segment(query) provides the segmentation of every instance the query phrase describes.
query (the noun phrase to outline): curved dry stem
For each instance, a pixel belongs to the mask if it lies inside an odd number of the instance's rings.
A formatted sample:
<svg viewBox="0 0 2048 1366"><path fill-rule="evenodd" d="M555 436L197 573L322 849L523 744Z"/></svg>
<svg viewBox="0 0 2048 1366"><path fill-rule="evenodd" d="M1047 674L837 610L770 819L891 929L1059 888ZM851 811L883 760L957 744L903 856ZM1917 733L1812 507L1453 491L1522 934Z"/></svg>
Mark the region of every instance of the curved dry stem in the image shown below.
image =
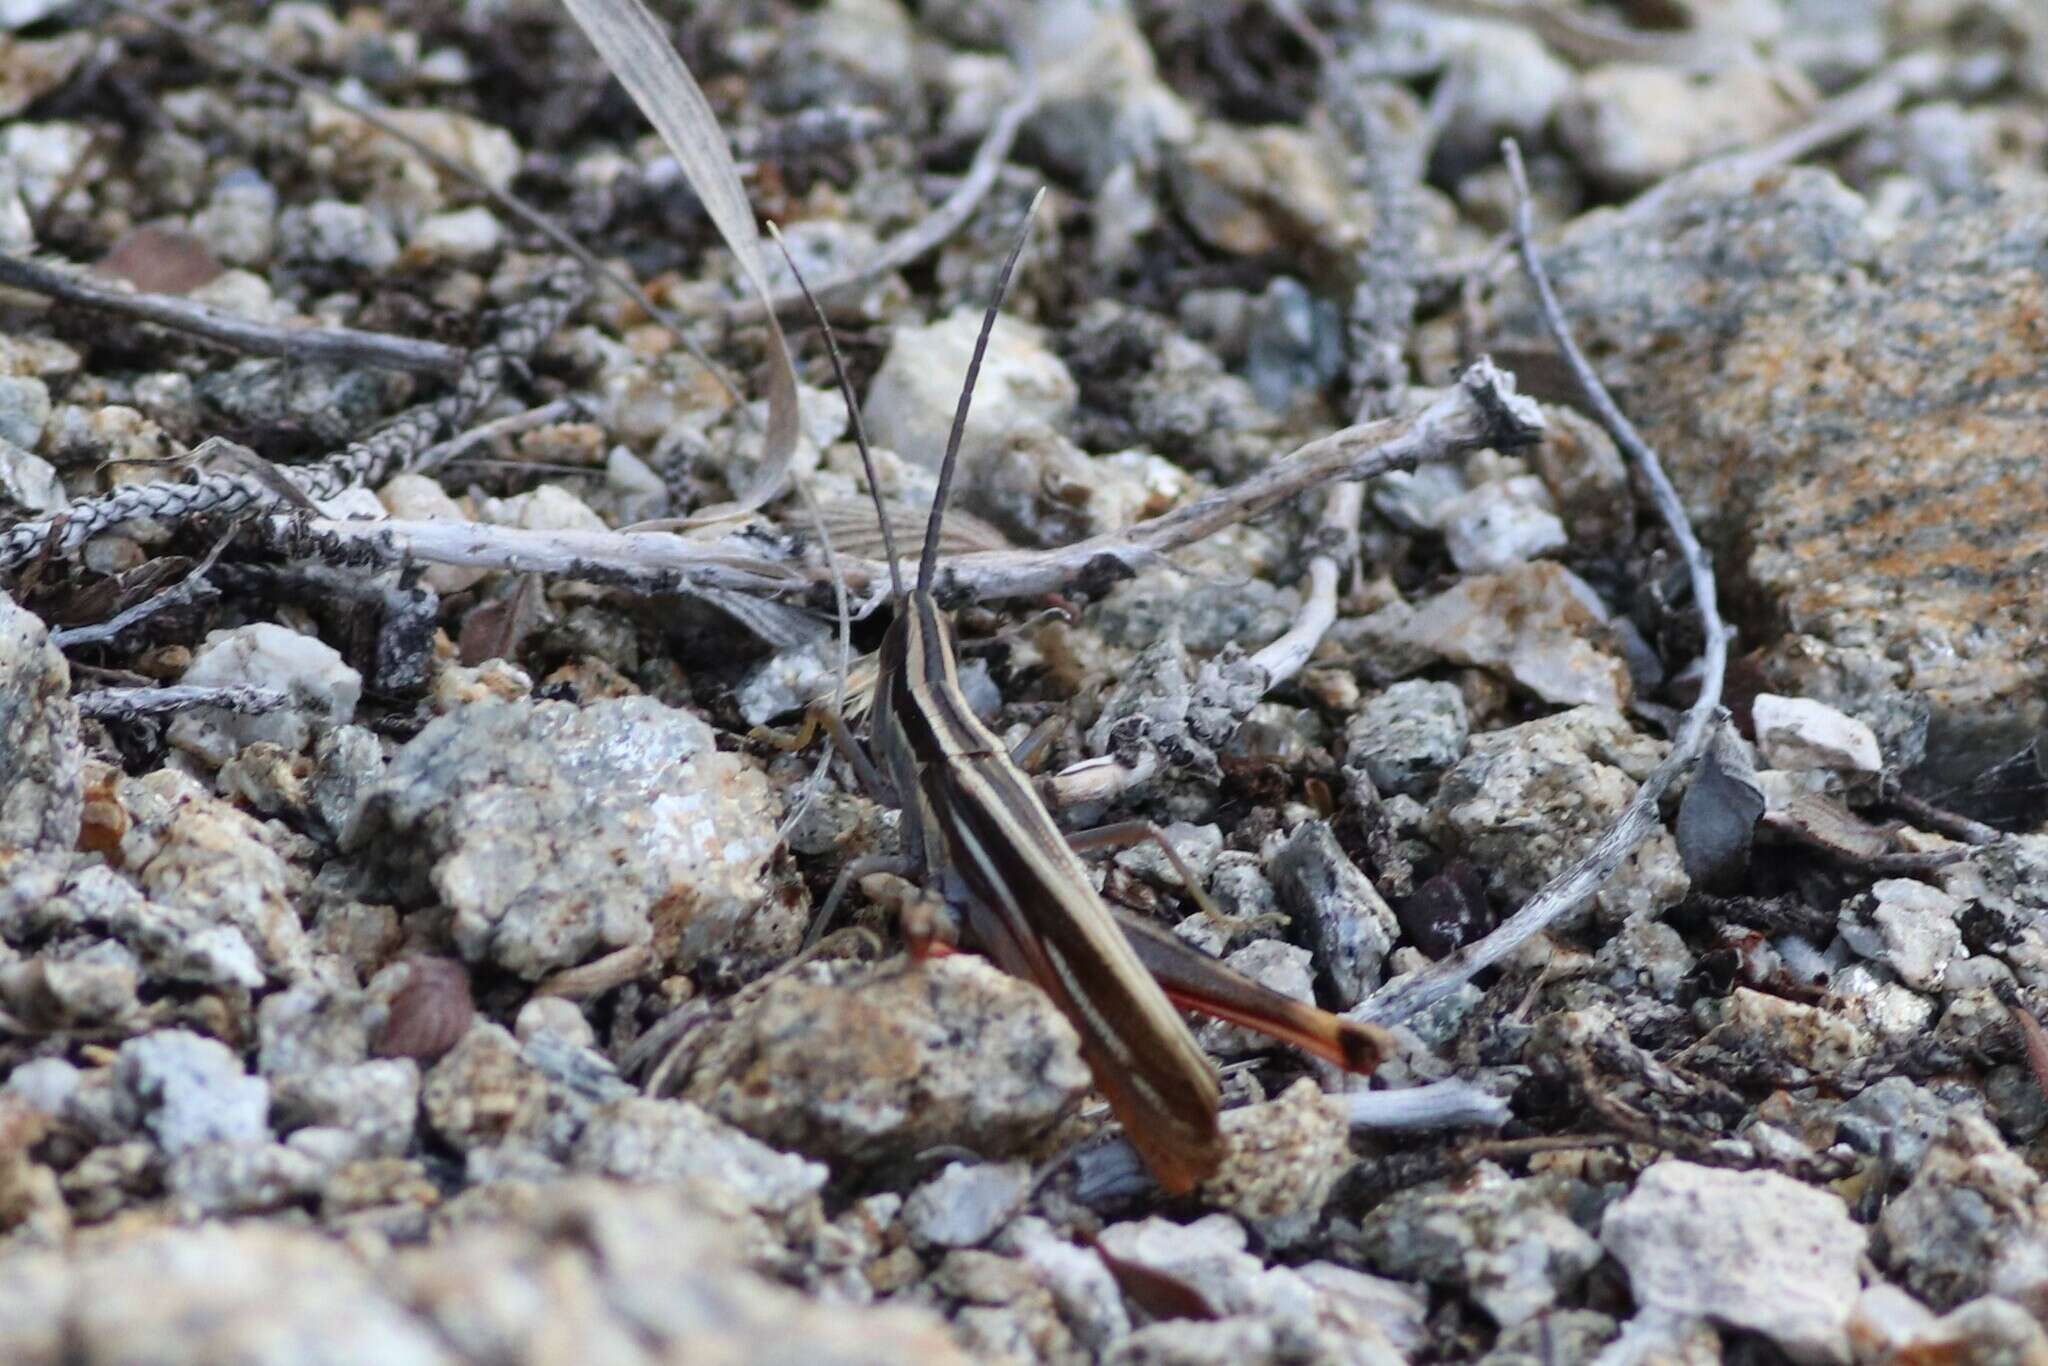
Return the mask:
<svg viewBox="0 0 2048 1366"><path fill-rule="evenodd" d="M1682 503L1656 455L1616 405L1572 337L1534 241L1530 195L1518 148L1511 139L1503 148L1517 195L1515 234L1517 247L1551 334L1595 416L1637 468L1685 564L1705 638L1699 696L1687 712L1667 756L1644 781L1620 817L1583 858L1547 883L1518 911L1489 934L1424 969L1394 981L1348 1014L1363 1021L1384 1023L1404 1019L1444 998L1478 973L1504 960L1594 894L1658 823L1660 798L1702 753L1718 712L1727 660L1727 632L1720 615L1711 561L1692 530Z"/></svg>
<svg viewBox="0 0 2048 1366"><path fill-rule="evenodd" d="M1034 81L1001 109L957 186L930 214L883 244L873 258L855 268L811 288L822 309L829 312L833 305L929 254L960 231L992 189L1024 123L1037 111L1041 92ZM795 313L808 306L801 287L774 295L766 304L755 298L723 307L719 312L735 323L761 322L771 307L778 315Z"/></svg>

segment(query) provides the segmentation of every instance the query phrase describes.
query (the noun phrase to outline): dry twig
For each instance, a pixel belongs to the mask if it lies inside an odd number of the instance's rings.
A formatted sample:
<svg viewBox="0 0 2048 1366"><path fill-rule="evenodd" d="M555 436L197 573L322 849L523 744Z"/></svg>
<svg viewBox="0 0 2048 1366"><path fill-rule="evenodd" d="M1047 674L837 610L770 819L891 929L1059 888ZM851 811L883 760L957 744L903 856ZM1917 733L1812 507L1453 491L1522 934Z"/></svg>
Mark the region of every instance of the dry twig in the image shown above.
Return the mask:
<svg viewBox="0 0 2048 1366"><path fill-rule="evenodd" d="M542 282L538 295L506 310L494 339L471 352L449 393L407 411L374 434L317 463L281 471L302 494L315 501L330 498L353 484L378 484L442 440L462 431L472 416L495 395L505 379L558 330L580 293L580 281L560 270ZM77 501L50 518L19 523L0 534L0 572L20 564L51 546L57 554L73 549L100 532L139 517L173 523L275 507L287 501L259 478L215 471L185 483L159 482L125 487L105 496Z"/></svg>
<svg viewBox="0 0 2048 1366"><path fill-rule="evenodd" d="M1918 825L1973 845L1981 846L1999 843L2007 837L2004 832L1995 827L1938 806L1922 798L1901 790L1889 792L1884 799L1885 804L1896 808Z"/></svg>
<svg viewBox="0 0 2048 1366"><path fill-rule="evenodd" d="M1321 548L1310 559L1302 606L1291 629L1252 656L1249 662L1264 674L1267 690L1294 677L1305 665L1336 619L1341 574L1356 560L1359 539L1357 527L1363 508L1363 486L1349 481L1331 488L1320 528Z"/></svg>
<svg viewBox="0 0 2048 1366"><path fill-rule="evenodd" d="M1937 89L1951 74L1951 59L1936 53L1915 53L1899 59L1861 83L1818 105L1801 125L1767 142L1706 160L1658 183L1620 210L1625 219L1645 215L1675 195L1695 190L1704 181L1745 185L1770 170L1799 161L1852 135L1867 125L1892 114L1908 100Z"/></svg>
<svg viewBox="0 0 2048 1366"><path fill-rule="evenodd" d="M1037 596L1081 583L1111 583L1152 559L1254 517L1307 490L1338 480L1359 480L1488 447L1515 448L1537 439L1544 423L1535 403L1515 392L1513 377L1482 358L1453 388L1416 415L1349 427L1309 443L1241 483L1119 532L1052 549L989 551L949 558L939 564L939 594L949 602ZM778 598L825 585L824 569L797 560L795 548L766 538L750 523L708 540L661 532L535 531L448 521L348 521L312 519L297 531L326 545L325 558L393 563L405 560L581 578L659 593L721 591ZM849 586L870 591L888 580L885 563L841 556ZM0 538L0 566L14 563Z"/></svg>
<svg viewBox="0 0 2048 1366"><path fill-rule="evenodd" d="M922 258L959 232L993 187L1021 129L1038 107L1040 95L1037 83L1027 81L1026 88L1000 110L962 178L945 200L917 223L883 244L872 258L852 270L814 286L811 291L828 310L837 301ZM794 313L806 307L804 292L799 288L776 294L766 305L759 298L727 306L722 312L736 324L761 321L771 306L778 315Z"/></svg>
<svg viewBox="0 0 2048 1366"><path fill-rule="evenodd" d="M282 709L290 705L289 695L278 688L179 686L102 689L75 694L72 698L82 716L110 721L131 721L205 707L216 707L248 714L259 714Z"/></svg>
<svg viewBox="0 0 2048 1366"><path fill-rule="evenodd" d="M1403 1019L1445 997L1475 975L1507 958L1595 893L1658 823L1658 801L1703 751L1718 712L1727 659L1727 631L1721 619L1711 561L1690 527L1682 502L1656 455L1617 407L1573 339L1534 241L1531 198L1518 146L1510 139L1503 149L1517 193L1515 224L1516 244L1550 332L1594 414L1638 471L1684 562L1705 638L1698 697L1688 710L1665 759L1646 778L1618 820L1583 858L1547 883L1521 909L1491 933L1422 970L1395 981L1350 1013L1357 1019L1382 1023Z"/></svg>
<svg viewBox="0 0 2048 1366"><path fill-rule="evenodd" d="M188 333L245 353L343 365L367 365L403 371L447 375L460 371L466 355L461 349L439 343L342 327L280 326L262 323L190 300L99 285L69 273L18 256L0 255L0 285Z"/></svg>
<svg viewBox="0 0 2048 1366"><path fill-rule="evenodd" d="M1411 1131L1474 1127L1498 1127L1512 1118L1508 1101L1468 1081L1454 1079L1399 1089L1354 1091L1330 1097L1331 1103L1342 1111L1353 1128L1380 1131Z"/></svg>
<svg viewBox="0 0 2048 1366"><path fill-rule="evenodd" d="M1339 480L1359 480L1484 448L1516 449L1539 440L1545 424L1535 403L1515 393L1513 377L1483 358L1467 369L1454 388L1413 416L1351 426L1307 444L1289 456L1230 487L1127 529L1047 551L991 552L945 561L938 575L941 597L979 599L1049 593L1098 575L1121 577L1139 564L1257 516L1304 491Z"/></svg>
<svg viewBox="0 0 2048 1366"><path fill-rule="evenodd" d="M461 459L474 449L550 423L570 420L579 413L580 407L574 400L560 399L473 427L452 438L430 447L409 464L409 472L424 474ZM603 470L594 468L576 471L582 474L601 474ZM531 468L531 462L517 462Z"/></svg>
<svg viewBox="0 0 2048 1366"><path fill-rule="evenodd" d="M217 541L197 565L178 582L125 609L103 622L51 631L50 642L60 650L111 642L142 622L191 598L204 587L209 573L234 534L232 530Z"/></svg>

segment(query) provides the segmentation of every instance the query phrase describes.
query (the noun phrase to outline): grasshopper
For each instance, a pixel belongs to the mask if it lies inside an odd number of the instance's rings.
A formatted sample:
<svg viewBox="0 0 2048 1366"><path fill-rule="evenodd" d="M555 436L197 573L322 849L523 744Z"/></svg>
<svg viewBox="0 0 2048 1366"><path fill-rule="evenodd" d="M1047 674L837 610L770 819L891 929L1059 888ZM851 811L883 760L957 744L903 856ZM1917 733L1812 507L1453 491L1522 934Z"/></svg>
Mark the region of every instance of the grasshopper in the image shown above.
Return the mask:
<svg viewBox="0 0 2048 1366"><path fill-rule="evenodd" d="M903 811L901 857L860 860L843 871L812 932L815 939L850 880L859 874L886 871L919 877L927 892L904 905L904 932L916 957L942 950L953 922L1003 969L1039 985L1076 1029L1091 1075L1152 1175L1169 1194L1186 1194L1216 1170L1222 1156L1219 1076L1179 1013L1176 1003L1272 1034L1357 1072L1371 1072L1387 1049L1386 1034L1273 993L1147 922L1113 913L1094 889L1086 868L1020 767L967 703L959 685L953 632L933 590L944 517L974 388L995 322L1026 238L1020 236L1003 267L967 369L927 522L914 586L906 588L858 406L824 313L810 300L829 350L873 497L889 568L894 616L879 650L869 725L870 759L835 714L825 719L864 781ZM1167 844L1158 841L1192 890L1199 885Z"/></svg>

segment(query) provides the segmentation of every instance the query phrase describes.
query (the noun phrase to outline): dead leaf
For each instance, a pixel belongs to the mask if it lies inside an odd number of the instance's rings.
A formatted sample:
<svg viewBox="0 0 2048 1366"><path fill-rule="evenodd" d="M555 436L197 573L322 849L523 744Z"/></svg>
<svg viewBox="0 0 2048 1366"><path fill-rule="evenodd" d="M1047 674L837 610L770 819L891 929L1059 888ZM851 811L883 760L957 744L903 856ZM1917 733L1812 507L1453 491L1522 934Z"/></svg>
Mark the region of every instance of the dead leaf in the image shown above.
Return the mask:
<svg viewBox="0 0 2048 1366"><path fill-rule="evenodd" d="M225 270L200 239L178 230L146 225L125 235L93 266L96 274L128 281L140 292L168 295L184 295L212 281Z"/></svg>

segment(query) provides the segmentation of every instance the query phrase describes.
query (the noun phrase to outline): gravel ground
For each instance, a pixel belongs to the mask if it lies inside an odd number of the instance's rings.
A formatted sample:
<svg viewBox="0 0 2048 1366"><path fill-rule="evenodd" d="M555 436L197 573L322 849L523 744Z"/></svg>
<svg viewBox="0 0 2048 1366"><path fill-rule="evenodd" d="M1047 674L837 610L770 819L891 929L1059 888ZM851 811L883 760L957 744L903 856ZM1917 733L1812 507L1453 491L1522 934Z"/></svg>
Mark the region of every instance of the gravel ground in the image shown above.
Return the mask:
<svg viewBox="0 0 2048 1366"><path fill-rule="evenodd" d="M953 579L965 691L1006 744L1049 735L1039 765L1066 827L1154 820L1213 906L1152 846L1088 856L1105 896L1278 991L1393 1030L1370 1082L1223 1022L1196 1035L1223 1070L1225 1162L1195 1193L1167 1197L1118 1136L1069 1024L1037 988L968 953L912 963L890 908L855 892L846 930L800 960L805 931L847 861L898 846L898 816L789 740L841 660L820 521L863 596L880 544L825 348L791 313L806 494L685 525L753 485L770 383L771 332L687 177L555 3L188 4L186 34L91 0L0 0L0 249L56 273L0 286L0 1358L12 1362L1265 1361L2048 1362L2048 262L2048 15L2035 0L1687 0L1583 8L1566 0L657 4L727 134L749 198L825 296L900 525L922 517L988 289L1020 230L1026 246L970 415L949 551L996 551ZM1641 474L1585 411L1514 260L1504 136L1522 143L1542 249L1580 343L1671 474L1733 627L1723 727L1612 877L1516 953L1416 1012L1389 1003L1586 857L1657 773L1703 685L1701 617ZM1340 428L1450 404L1482 354L1540 404L1543 438L1298 495L1172 553L1050 557L1236 486ZM109 291L256 325L222 341L92 303ZM646 292L592 284L505 190ZM888 608L850 625L856 686Z"/></svg>

